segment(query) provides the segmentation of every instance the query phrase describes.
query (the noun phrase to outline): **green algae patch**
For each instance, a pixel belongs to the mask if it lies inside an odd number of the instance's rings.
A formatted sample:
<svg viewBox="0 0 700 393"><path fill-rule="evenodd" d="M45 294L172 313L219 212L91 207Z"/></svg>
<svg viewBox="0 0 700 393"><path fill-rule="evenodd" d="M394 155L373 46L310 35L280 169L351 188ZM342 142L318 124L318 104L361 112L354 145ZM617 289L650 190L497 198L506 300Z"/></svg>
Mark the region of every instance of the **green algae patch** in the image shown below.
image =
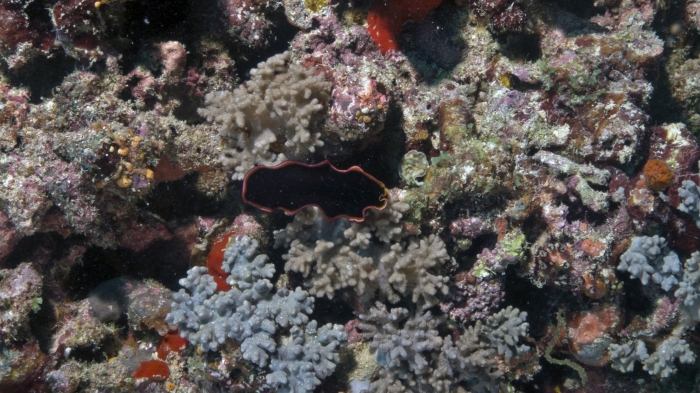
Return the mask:
<svg viewBox="0 0 700 393"><path fill-rule="evenodd" d="M499 242L507 253L517 259L520 259L524 257L524 248L526 244L526 240L525 236L522 232L519 231L506 234L500 242Z"/></svg>

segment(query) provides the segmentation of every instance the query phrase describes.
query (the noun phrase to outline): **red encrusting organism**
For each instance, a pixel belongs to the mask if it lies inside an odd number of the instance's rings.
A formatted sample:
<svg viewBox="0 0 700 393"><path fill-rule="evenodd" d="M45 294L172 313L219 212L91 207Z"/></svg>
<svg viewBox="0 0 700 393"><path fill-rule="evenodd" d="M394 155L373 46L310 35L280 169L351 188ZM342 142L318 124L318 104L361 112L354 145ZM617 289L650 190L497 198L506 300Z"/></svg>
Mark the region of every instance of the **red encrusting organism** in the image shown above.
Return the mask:
<svg viewBox="0 0 700 393"><path fill-rule="evenodd" d="M169 377L170 373L169 369L168 364L162 361L158 360L150 360L148 361L140 362L140 367L134 372L133 377L138 379L139 378L147 378L151 380L160 382L164 381Z"/></svg>
<svg viewBox="0 0 700 393"><path fill-rule="evenodd" d="M235 234L235 230L222 235L215 239L214 243L208 255L206 266L208 270L208 274L212 276L217 285L217 291L227 291L231 289L231 286L226 283L226 279L229 274L225 272L222 268L224 257L224 253L230 237Z"/></svg>
<svg viewBox="0 0 700 393"><path fill-rule="evenodd" d="M442 0L375 0L370 7L367 18L368 30L375 43L382 53L386 53L390 50L399 50L398 43L403 25L407 20L419 21L440 4Z"/></svg>
<svg viewBox="0 0 700 393"><path fill-rule="evenodd" d="M161 337L159 345L157 349L157 354L160 359L165 359L170 352L175 352L179 353L187 347L188 343L187 339L181 337L178 330L167 333L165 336Z"/></svg>

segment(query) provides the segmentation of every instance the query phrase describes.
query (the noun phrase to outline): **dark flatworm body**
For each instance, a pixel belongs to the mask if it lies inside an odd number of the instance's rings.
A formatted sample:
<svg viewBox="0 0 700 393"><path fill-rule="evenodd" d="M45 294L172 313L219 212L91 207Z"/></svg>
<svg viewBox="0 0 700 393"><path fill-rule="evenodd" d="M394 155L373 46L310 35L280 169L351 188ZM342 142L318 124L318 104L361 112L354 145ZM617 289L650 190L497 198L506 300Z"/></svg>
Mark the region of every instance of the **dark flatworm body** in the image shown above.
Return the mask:
<svg viewBox="0 0 700 393"><path fill-rule="evenodd" d="M342 217L347 217L353 221L364 221L364 211L371 208L379 210L386 206L388 193L384 184L365 172L357 166L344 170L337 169L327 161L312 165L288 161L273 167L259 165L248 172L243 181L243 201L267 212L280 209L289 214L294 214L303 208L311 205L319 207L329 221Z"/></svg>

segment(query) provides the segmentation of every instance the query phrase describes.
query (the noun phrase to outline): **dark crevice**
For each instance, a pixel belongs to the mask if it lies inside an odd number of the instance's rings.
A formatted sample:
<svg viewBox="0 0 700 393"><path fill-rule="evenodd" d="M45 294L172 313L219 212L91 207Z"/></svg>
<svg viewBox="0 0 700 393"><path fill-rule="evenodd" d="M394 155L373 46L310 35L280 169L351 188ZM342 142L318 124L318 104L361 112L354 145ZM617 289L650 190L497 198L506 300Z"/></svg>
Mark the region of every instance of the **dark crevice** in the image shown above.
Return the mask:
<svg viewBox="0 0 700 393"><path fill-rule="evenodd" d="M547 3L556 5L560 9L572 14L581 19L588 20L595 16L601 16L605 14L606 9L603 7L596 7L593 1L581 1L559 0L544 1L545 7Z"/></svg>
<svg viewBox="0 0 700 393"><path fill-rule="evenodd" d="M124 26L127 37L134 43L136 47L141 47L140 43L149 42L154 39L160 42L171 40L179 40L181 36L186 35L192 31L185 29L185 24L191 11L192 4L187 0L172 0L165 2L124 2L125 11L124 18L126 22Z"/></svg>
<svg viewBox="0 0 700 393"><path fill-rule="evenodd" d="M522 226L527 243L531 244L537 241L540 235L543 231L547 230L547 224L542 214L541 210L537 210L537 211L527 217L523 223Z"/></svg>
<svg viewBox="0 0 700 393"><path fill-rule="evenodd" d="M485 249L493 249L498 241L496 233L492 234L487 234L479 236L473 239L469 248L465 250L460 250L455 241L450 241L446 242L455 251L451 252L458 264L456 270L449 275L453 276L457 273L470 270L473 266L477 259L477 256Z"/></svg>
<svg viewBox="0 0 700 393"><path fill-rule="evenodd" d="M681 62L686 62L688 53L687 48L692 46L697 40L697 32L685 31L681 37L676 37L669 33L669 28L672 22L683 21L685 17L682 2L669 2L670 7L666 9L661 9L656 14L651 26L661 39L665 41L663 56L652 80L653 89L647 110L651 118L651 125L660 125L666 123L682 122L687 123L687 119L682 108L672 95L669 69L678 68Z"/></svg>
<svg viewBox="0 0 700 393"><path fill-rule="evenodd" d="M106 250L99 248L91 248L86 251L83 257L82 263L73 266L64 283L68 286L64 289L72 300L77 301L86 298L89 292L102 282L121 276L114 266L120 264L122 258L120 252L113 250Z"/></svg>
<svg viewBox="0 0 700 393"><path fill-rule="evenodd" d="M250 80L250 70L256 67L260 63L277 54L280 54L289 49L290 44L300 29L290 24L285 15L281 6L278 11L268 16L275 30L268 34L271 38L271 42L268 46L260 48L230 48L230 52L231 58L236 62L236 72L242 81Z"/></svg>
<svg viewBox="0 0 700 393"><path fill-rule="evenodd" d="M157 215L167 221L184 222L195 216L222 217L234 217L240 213L241 199L241 182L230 182L224 196L216 198L205 195L196 189L196 185L198 180L199 172L193 172L179 180L159 183L146 199L138 202L139 207L143 208Z"/></svg>
<svg viewBox="0 0 700 393"><path fill-rule="evenodd" d="M501 47L501 52L507 57L512 60L519 60L531 62L537 61L541 56L540 39L541 37L537 35L513 34L508 34L504 36L498 36L497 39ZM511 78L514 80L519 82L518 78ZM521 82L520 85L530 86Z"/></svg>
<svg viewBox="0 0 700 393"><path fill-rule="evenodd" d="M406 137L402 127L403 120L401 110L393 104L389 109L384 129L368 143L365 149L357 151L353 154L334 157L328 157L332 164L340 169L346 169L355 165L359 166L366 172L385 184L386 188L393 188L399 186L400 178L398 172L401 159L405 153Z"/></svg>
<svg viewBox="0 0 700 393"><path fill-rule="evenodd" d="M7 73L12 85L27 88L30 93L30 103L35 104L40 104L43 98L51 97L54 89L62 83L64 78L75 70L79 62L76 60L67 56L62 50L55 51L51 57L38 56L33 58L25 65L18 69L9 70Z"/></svg>
<svg viewBox="0 0 700 393"><path fill-rule="evenodd" d="M326 296L315 299L314 309L310 317L311 320L316 320L319 327L329 323L344 325L348 321L355 318L354 312L347 301L338 301L344 297L342 293L336 293L333 300L329 300ZM349 296L354 297L358 296L354 293L350 293ZM351 288L350 291L355 292Z"/></svg>
<svg viewBox="0 0 700 393"><path fill-rule="evenodd" d="M530 325L529 330L530 334L534 337L539 337L546 331L546 327L554 322L553 318L561 304L570 304L573 298L572 294L547 287L543 288L536 287L529 279L521 277L517 272L515 266L509 266L506 272L505 285L505 297L501 308L512 306L528 313L527 321ZM569 298L567 303L564 298Z"/></svg>

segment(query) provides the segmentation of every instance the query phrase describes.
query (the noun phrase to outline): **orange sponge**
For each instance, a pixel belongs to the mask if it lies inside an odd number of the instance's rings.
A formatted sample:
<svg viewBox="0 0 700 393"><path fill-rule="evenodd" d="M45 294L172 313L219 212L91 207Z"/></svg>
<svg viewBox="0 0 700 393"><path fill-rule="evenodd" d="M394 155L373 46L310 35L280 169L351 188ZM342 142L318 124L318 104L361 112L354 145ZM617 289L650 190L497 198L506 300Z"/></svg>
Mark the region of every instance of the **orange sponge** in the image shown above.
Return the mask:
<svg viewBox="0 0 700 393"><path fill-rule="evenodd" d="M665 162L652 159L647 162L644 167L644 179L649 189L657 191L661 191L665 189L673 182L675 177L673 172Z"/></svg>

